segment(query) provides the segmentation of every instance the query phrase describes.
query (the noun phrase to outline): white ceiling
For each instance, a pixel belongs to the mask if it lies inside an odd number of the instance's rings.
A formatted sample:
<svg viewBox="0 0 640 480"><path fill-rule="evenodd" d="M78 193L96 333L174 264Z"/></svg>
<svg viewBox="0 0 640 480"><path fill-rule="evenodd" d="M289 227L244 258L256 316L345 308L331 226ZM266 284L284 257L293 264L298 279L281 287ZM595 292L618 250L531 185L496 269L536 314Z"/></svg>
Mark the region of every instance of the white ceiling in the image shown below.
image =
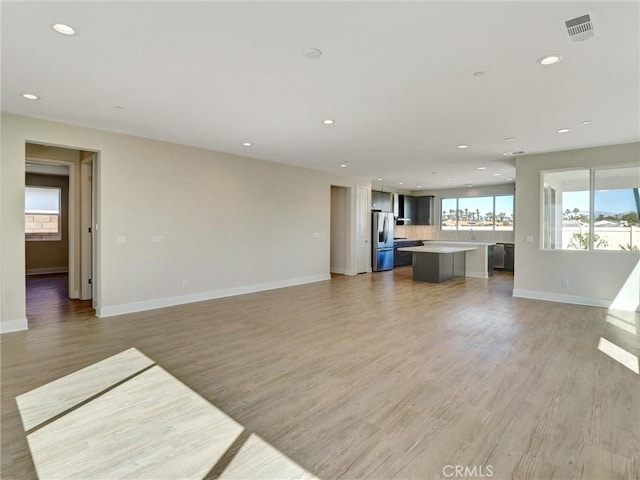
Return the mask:
<svg viewBox="0 0 640 480"><path fill-rule="evenodd" d="M386 186L411 190L418 185L428 189L504 183L515 175L514 160L501 155L506 151L544 152L640 141L640 11L638 2L454 2L2 2L2 110L296 165L368 178ZM582 43L570 43L562 31L561 21L591 12L599 35ZM52 31L53 23L66 23L77 29L78 35L67 37ZM553 52L565 57L560 63L543 68L536 60ZM306 48L319 48L323 56L310 60L302 54ZM42 99L31 102L20 97L25 91L39 95ZM336 121L332 126L322 125L327 117ZM556 130L567 127L571 132L559 135ZM459 144L471 145L465 150L455 148Z"/></svg>

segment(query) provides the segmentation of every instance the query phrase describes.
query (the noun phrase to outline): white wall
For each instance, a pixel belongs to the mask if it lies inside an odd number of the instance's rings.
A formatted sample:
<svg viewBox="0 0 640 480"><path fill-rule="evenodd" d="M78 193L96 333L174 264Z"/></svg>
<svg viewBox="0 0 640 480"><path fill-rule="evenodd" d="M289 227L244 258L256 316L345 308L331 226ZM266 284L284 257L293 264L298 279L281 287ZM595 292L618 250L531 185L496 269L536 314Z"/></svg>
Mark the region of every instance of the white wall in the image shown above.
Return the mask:
<svg viewBox="0 0 640 480"><path fill-rule="evenodd" d="M25 328L24 245L23 222L25 141L98 151L98 173L100 185L98 197L98 277L96 282L99 314L103 316L329 278L331 185L371 187L369 181L243 157L15 115L2 114L1 274L2 284L1 331ZM347 261L349 269L355 270L355 245L350 246ZM152 237L164 235L164 243L152 243ZM126 245L115 243L118 236L126 236ZM354 226L349 241L355 239Z"/></svg>
<svg viewBox="0 0 640 480"><path fill-rule="evenodd" d="M640 161L640 143L627 144L525 156L516 159L516 231L514 296L537 298L588 305L609 306L615 301L618 308L636 309L640 300L640 268L636 268L640 260L640 254L636 252L612 251L585 252L581 251L543 251L540 244L541 230L541 192L540 179L542 170L581 167L594 167L607 165L636 164ZM562 279L569 279L569 287L562 287ZM533 243L525 243L526 236L533 236Z"/></svg>

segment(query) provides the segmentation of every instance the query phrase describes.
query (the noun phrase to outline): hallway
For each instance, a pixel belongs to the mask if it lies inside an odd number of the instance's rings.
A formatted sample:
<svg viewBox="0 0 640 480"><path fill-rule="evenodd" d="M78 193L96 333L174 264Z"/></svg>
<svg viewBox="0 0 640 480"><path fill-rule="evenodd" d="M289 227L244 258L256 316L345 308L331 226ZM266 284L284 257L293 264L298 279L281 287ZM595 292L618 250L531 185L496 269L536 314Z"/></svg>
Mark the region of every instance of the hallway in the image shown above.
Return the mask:
<svg viewBox="0 0 640 480"><path fill-rule="evenodd" d="M29 326L45 322L64 322L84 320L95 315L91 300L82 301L68 298L68 273L60 274L32 275L26 277L26 310Z"/></svg>

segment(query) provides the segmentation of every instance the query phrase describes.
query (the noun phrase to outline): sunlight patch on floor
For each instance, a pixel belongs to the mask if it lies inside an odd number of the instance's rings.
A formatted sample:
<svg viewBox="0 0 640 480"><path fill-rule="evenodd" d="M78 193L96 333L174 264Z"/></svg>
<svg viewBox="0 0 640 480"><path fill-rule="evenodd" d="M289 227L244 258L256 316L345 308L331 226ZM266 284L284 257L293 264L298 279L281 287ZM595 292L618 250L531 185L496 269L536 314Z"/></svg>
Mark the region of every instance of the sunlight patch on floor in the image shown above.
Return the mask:
<svg viewBox="0 0 640 480"><path fill-rule="evenodd" d="M638 359L638 357L609 341L601 337L598 346L598 350L599 350L626 367L637 374L640 374L640 369Z"/></svg>
<svg viewBox="0 0 640 480"><path fill-rule="evenodd" d="M617 327L634 335L637 335L636 322L635 317L636 313L632 311L621 311L609 309L606 316L606 322L607 322Z"/></svg>
<svg viewBox="0 0 640 480"><path fill-rule="evenodd" d="M217 467L221 471L220 478L256 478L311 479L315 477L256 435L247 433L243 426L193 391L136 349L130 349L17 397L17 401L36 470L40 478L54 479L81 478L87 480L92 479L147 478L151 479L204 478ZM242 438L247 438L236 454L230 455L231 447Z"/></svg>

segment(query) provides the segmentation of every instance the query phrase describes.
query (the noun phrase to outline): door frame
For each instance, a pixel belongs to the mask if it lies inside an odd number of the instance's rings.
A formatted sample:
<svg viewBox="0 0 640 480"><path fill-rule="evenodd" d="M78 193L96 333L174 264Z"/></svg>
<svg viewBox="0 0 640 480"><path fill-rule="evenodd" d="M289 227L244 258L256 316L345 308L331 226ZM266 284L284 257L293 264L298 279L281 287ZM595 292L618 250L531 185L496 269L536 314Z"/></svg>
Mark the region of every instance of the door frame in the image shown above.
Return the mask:
<svg viewBox="0 0 640 480"><path fill-rule="evenodd" d="M77 170L77 163L69 161L29 156L25 156L25 163L32 163L47 165L63 165L68 167L68 180L69 184L68 193L68 231L66 232L68 237L68 294L69 298L74 299L80 298L80 292L76 285L76 269L77 261L76 257L77 233L76 226L77 220L76 216L77 196L76 188Z"/></svg>
<svg viewBox="0 0 640 480"><path fill-rule="evenodd" d="M352 268L350 268L351 248L351 231L350 227L351 199L351 195L352 187L333 184L329 187L331 191L330 198L330 260L332 256L334 241L337 241L336 234L333 227L333 215L337 213L333 209L334 188L344 190L344 204L342 206L344 218L345 219L343 227L344 233L344 266L338 268L330 263L330 273L334 273L346 275L353 275Z"/></svg>
<svg viewBox="0 0 640 480"><path fill-rule="evenodd" d="M367 273L371 272L371 245L370 241L371 237L371 189L363 186L357 185L355 191L355 206L354 211L355 217L353 223L355 242L354 261L355 273ZM363 254L364 255L362 264L358 262Z"/></svg>
<svg viewBox="0 0 640 480"><path fill-rule="evenodd" d="M81 233L77 226L81 221L81 214L76 204L80 197L77 181L82 160L75 162L71 161L30 156L25 155L25 163L57 164L69 166L69 217L68 221L69 249L69 298L80 298L81 292L80 285L77 281L80 270L76 274L76 268L81 260ZM91 219L92 223L91 248L91 272L92 284L91 292L92 306L97 312L100 307L100 276L101 272L99 228L100 214L100 151L88 148L47 143L51 146L92 153L91 181ZM27 140L26 143L44 144L40 141Z"/></svg>
<svg viewBox="0 0 640 480"><path fill-rule="evenodd" d="M94 245L93 220L94 216L93 167L96 155L93 151L90 157L81 159L80 164L80 186L81 190L80 195L80 293L79 298L82 300L87 300L92 298L93 288L93 284L92 274L94 266Z"/></svg>

